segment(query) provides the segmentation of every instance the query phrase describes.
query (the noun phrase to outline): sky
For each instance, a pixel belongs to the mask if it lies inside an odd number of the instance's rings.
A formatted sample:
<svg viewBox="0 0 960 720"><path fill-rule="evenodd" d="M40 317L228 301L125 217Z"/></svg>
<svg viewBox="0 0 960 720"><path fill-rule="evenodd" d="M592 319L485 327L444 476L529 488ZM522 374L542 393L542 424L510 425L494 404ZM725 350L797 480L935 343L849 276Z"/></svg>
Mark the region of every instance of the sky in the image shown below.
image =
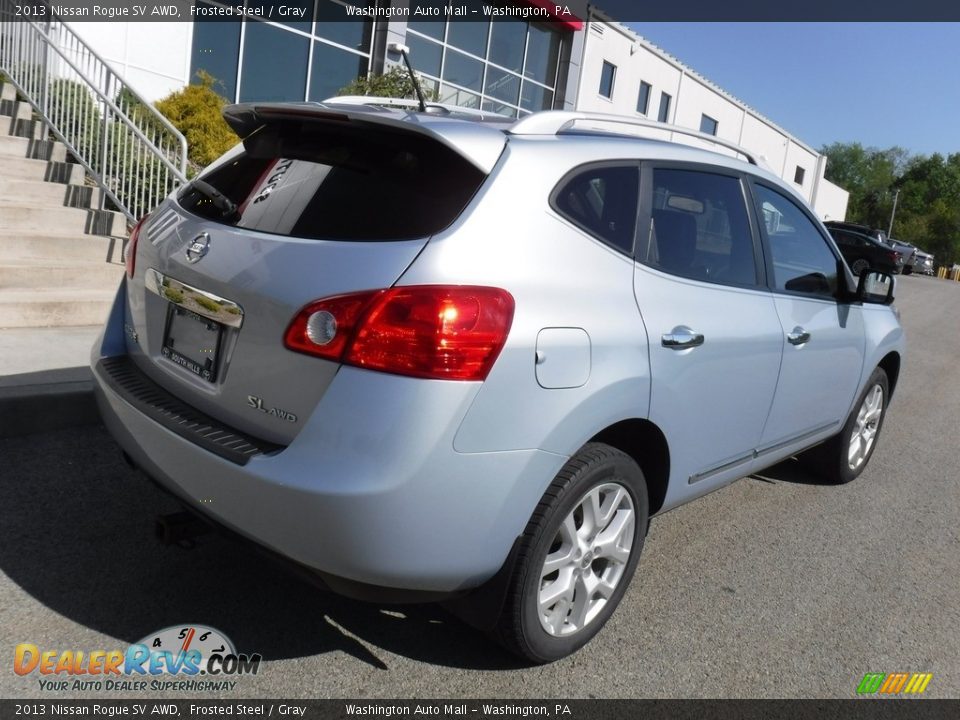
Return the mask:
<svg viewBox="0 0 960 720"><path fill-rule="evenodd" d="M633 30L814 148L834 142L855 142L883 149L899 145L913 154L960 153L960 23L683 23L625 23Z"/></svg>

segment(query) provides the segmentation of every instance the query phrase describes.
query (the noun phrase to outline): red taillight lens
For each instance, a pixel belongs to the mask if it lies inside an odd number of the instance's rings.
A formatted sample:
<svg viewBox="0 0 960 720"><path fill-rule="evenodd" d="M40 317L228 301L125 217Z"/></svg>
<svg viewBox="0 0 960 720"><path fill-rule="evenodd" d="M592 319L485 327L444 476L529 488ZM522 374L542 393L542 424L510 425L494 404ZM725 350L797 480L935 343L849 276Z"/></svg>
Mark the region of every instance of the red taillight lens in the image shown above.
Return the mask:
<svg viewBox="0 0 960 720"><path fill-rule="evenodd" d="M900 258L900 253L895 251L891 251L891 252L887 254L889 255L890 259L895 263L899 262Z"/></svg>
<svg viewBox="0 0 960 720"><path fill-rule="evenodd" d="M421 378L461 380L485 380L504 345L513 320L514 300L509 293L498 288L466 286L412 286L334 297L312 303L299 312L287 330L284 344L290 349L365 368Z"/></svg>
<svg viewBox="0 0 960 720"><path fill-rule="evenodd" d="M140 229L148 217L147 215L140 219L131 232L126 248L125 255L125 264L127 277L132 278L134 274L136 261L137 246Z"/></svg>

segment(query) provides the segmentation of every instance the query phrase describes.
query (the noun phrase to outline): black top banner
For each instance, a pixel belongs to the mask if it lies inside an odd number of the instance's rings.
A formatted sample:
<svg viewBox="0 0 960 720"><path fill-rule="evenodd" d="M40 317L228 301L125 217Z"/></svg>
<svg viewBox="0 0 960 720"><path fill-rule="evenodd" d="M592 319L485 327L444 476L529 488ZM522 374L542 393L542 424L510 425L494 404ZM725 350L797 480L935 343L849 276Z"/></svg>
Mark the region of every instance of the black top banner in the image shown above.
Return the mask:
<svg viewBox="0 0 960 720"><path fill-rule="evenodd" d="M469 700L447 699L406 700L289 700L267 699L235 700L45 700L0 701L0 718L100 717L104 718L163 717L193 720L204 718L272 718L302 720L347 720L351 718L428 718L432 720L527 718L550 718L561 720L938 720L955 720L960 710L959 700L641 700Z"/></svg>
<svg viewBox="0 0 960 720"><path fill-rule="evenodd" d="M586 21L592 9L611 20L625 22L660 21L726 21L749 22L786 21L835 21L869 22L960 21L960 3L941 0L916 0L906 3L896 0L808 0L798 3L783 3L766 0L742 0L724 3L713 0L689 0L679 3L645 0L602 0L596 3L579 0L371 0L365 2L335 4L324 12L324 22L355 22L359 19L478 22L525 20L551 22ZM248 18L280 22L301 20L308 4L301 0L231 0L204 2L191 0L11 0L1 0L0 15L4 21L45 21L58 19L73 22L133 21L142 22L198 21L235 22Z"/></svg>

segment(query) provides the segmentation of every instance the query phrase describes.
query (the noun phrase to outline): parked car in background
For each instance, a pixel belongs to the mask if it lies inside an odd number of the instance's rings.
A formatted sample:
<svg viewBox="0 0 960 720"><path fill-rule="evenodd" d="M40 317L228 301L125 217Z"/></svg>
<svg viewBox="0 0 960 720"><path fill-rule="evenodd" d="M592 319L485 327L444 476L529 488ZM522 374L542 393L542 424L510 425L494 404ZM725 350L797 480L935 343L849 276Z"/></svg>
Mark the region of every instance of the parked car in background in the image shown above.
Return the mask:
<svg viewBox="0 0 960 720"><path fill-rule="evenodd" d="M910 243L892 238L887 238L887 245L896 251L900 253L903 258L903 262L902 275L910 275L914 270L915 265L917 261L917 247Z"/></svg>
<svg viewBox="0 0 960 720"><path fill-rule="evenodd" d="M900 253L873 237L857 232L828 225L828 230L836 242L841 253L854 274L859 277L866 269L873 268L899 274L903 266L903 259Z"/></svg>
<svg viewBox="0 0 960 720"><path fill-rule="evenodd" d="M871 227L867 225L844 221L825 221L824 224L828 229L839 229L859 233L873 238L883 243L888 243L887 234L883 230Z"/></svg>
<svg viewBox="0 0 960 720"><path fill-rule="evenodd" d="M918 249L916 252L917 259L914 266L914 271L926 275L933 276L935 273L935 259L934 255Z"/></svg>
<svg viewBox="0 0 960 720"><path fill-rule="evenodd" d="M649 518L797 454L832 482L847 483L862 474L875 448L900 369L905 340L893 303L894 276L870 269L855 280L826 229L796 190L740 149L750 162L701 148L622 134L640 123L627 118L550 110L516 120L479 118L456 109L383 109L376 97L318 103L231 105L223 116L244 141L162 202L130 235L125 276L92 357L95 392L104 422L132 462L192 510L299 564L339 593L366 600L447 600L456 612L532 663L550 662L576 651L602 628L626 592L646 537ZM824 531L796 526L784 508L789 533ZM716 518L717 529L750 516Z"/></svg>

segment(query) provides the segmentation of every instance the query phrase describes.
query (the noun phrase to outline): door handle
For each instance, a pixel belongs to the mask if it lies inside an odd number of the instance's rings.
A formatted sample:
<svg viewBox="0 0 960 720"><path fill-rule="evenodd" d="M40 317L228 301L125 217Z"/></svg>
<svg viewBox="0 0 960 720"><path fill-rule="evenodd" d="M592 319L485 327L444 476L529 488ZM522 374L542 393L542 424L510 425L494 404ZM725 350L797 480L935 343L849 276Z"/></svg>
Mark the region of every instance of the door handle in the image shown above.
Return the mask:
<svg viewBox="0 0 960 720"><path fill-rule="evenodd" d="M811 336L809 332L805 331L803 327L797 326L791 332L787 334L787 339L790 344L795 345L802 345L809 342Z"/></svg>
<svg viewBox="0 0 960 720"><path fill-rule="evenodd" d="M670 349L679 350L695 347L703 345L705 339L703 334L697 333L685 326L680 326L675 328L669 333L661 335L661 342L662 346Z"/></svg>

